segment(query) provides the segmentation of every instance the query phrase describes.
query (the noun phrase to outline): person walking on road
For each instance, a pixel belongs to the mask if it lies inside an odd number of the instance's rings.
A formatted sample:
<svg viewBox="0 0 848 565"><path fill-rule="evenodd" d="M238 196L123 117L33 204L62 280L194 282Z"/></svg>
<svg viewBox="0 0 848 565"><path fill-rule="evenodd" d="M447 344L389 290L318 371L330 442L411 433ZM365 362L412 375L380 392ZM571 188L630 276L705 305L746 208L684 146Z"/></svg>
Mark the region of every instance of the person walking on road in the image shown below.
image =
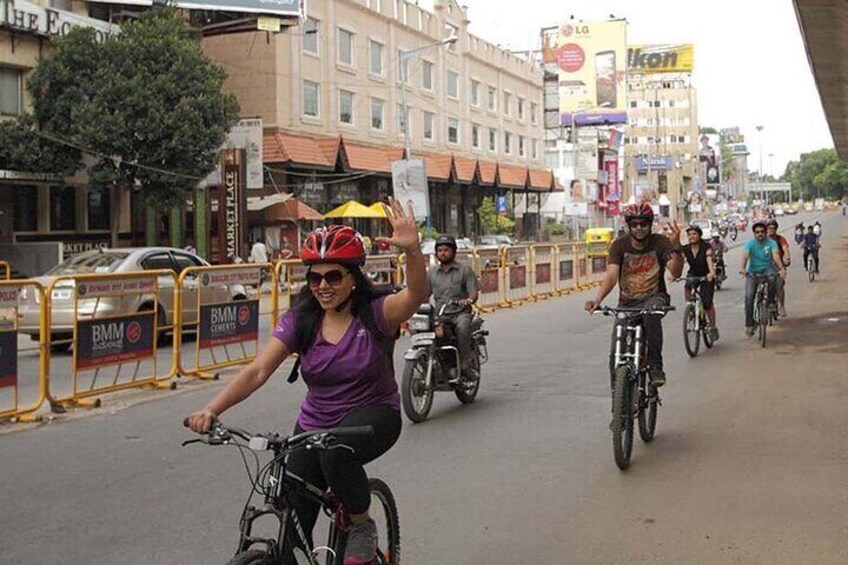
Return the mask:
<svg viewBox="0 0 848 565"><path fill-rule="evenodd" d="M682 246L680 241L681 229L677 222L671 225L669 236L651 233L655 213L648 202L629 206L624 210L624 217L629 229L629 237L617 239L610 248L607 270L595 299L586 302L585 309L590 313L599 307L608 294L618 285L620 290L619 305L623 307L653 308L668 306L670 301L663 274L667 269L675 279L681 276L683 267ZM646 316L644 323L651 383L655 388L664 385L666 380L663 364L663 335L661 321L658 317ZM612 354L610 360L610 372L614 371Z"/></svg>
<svg viewBox="0 0 848 565"><path fill-rule="evenodd" d="M389 218L394 234L385 241L402 249L407 258L407 287L396 293L379 293L361 269L365 262L366 253L359 234L348 226L332 226L311 232L303 243L301 258L308 267L305 286L298 296L293 309L282 317L271 337L252 363L241 371L209 404L189 417L189 426L196 432L205 432L222 413L244 400L263 385L291 353L299 353L298 363L307 388L294 433L342 427L373 426L374 437L346 441L356 450L302 451L290 454L287 470L318 486L329 486L347 510L351 520L343 565L371 565L375 560L377 528L369 514L370 496L368 479L363 466L388 451L397 441L401 430L400 399L394 373L393 350L401 326L429 295L426 267L412 210L408 214L392 199L393 216ZM312 500L302 500L296 509L304 531L310 535L321 508Z"/></svg>
<svg viewBox="0 0 848 565"><path fill-rule="evenodd" d="M264 263L268 262L268 250L263 238L257 238L251 249L248 261L251 263Z"/></svg>
<svg viewBox="0 0 848 565"><path fill-rule="evenodd" d="M754 301L756 293L757 281L749 275L765 275L768 280L768 303L774 307L777 284L775 276L786 277L776 242L767 236L767 224L762 221L758 221L753 224L754 239L749 240L744 247L740 273L746 276L745 293L745 318L746 336L752 337L757 329L754 319Z"/></svg>

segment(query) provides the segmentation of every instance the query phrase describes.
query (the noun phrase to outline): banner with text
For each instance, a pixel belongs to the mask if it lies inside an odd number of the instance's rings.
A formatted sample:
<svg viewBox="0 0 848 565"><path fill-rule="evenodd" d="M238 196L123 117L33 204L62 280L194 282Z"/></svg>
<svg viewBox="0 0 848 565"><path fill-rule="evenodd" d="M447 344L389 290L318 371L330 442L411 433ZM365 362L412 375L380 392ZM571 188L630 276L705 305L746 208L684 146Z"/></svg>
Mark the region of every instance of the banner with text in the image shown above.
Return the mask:
<svg viewBox="0 0 848 565"><path fill-rule="evenodd" d="M154 331L155 311L141 313L123 316L118 316L100 320L78 320L77 325L77 340L75 346L76 370L90 369L129 362L135 362L154 357Z"/></svg>
<svg viewBox="0 0 848 565"><path fill-rule="evenodd" d="M629 73L636 74L683 73L692 73L694 66L694 49L693 44L664 44L660 45L638 45L630 46L627 51L627 68Z"/></svg>
<svg viewBox="0 0 848 565"><path fill-rule="evenodd" d="M199 335L198 339L200 348L205 349L256 340L258 336L259 300L251 300L201 306L200 315Z"/></svg>

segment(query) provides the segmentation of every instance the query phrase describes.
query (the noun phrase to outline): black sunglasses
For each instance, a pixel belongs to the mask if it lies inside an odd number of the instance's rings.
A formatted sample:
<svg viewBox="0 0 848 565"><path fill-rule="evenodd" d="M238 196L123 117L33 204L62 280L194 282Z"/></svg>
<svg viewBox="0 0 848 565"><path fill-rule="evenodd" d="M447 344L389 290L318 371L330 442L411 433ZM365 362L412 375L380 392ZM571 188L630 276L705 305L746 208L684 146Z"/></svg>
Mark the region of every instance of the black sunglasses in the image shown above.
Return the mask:
<svg viewBox="0 0 848 565"><path fill-rule="evenodd" d="M632 228L646 228L651 226L651 223L647 221L632 221L628 223L628 226Z"/></svg>
<svg viewBox="0 0 848 565"><path fill-rule="evenodd" d="M332 270L322 274L310 271L306 275L306 280L311 287L319 287L322 281L326 281L328 285L334 287L339 286L346 275L350 274L350 271Z"/></svg>

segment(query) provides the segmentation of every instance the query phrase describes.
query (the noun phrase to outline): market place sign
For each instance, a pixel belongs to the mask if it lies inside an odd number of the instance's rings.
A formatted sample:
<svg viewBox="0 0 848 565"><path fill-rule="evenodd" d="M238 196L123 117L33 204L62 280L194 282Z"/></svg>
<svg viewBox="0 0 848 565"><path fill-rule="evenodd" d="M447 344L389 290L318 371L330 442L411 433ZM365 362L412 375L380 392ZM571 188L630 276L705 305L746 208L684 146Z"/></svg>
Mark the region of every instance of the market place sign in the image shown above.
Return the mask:
<svg viewBox="0 0 848 565"><path fill-rule="evenodd" d="M47 7L25 0L0 0L0 26L38 35L47 36L64 36L75 27L85 27L94 29L97 40L102 41L111 36L120 33L120 27L110 23L55 8Z"/></svg>

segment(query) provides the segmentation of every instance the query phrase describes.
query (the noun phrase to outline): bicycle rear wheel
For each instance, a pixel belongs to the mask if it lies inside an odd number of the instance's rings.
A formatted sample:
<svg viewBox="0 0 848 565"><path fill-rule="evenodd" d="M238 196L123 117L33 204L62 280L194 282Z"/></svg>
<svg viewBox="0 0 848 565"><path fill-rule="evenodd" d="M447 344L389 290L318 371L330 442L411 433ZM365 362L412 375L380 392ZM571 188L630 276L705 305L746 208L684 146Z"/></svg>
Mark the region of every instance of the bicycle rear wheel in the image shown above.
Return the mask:
<svg viewBox="0 0 848 565"><path fill-rule="evenodd" d="M378 551L374 565L400 565L400 534L399 515L394 497L388 485L380 479L372 478L369 482L371 497L371 504L369 513L377 526L378 538ZM333 549L336 558L328 561L331 565L343 565L347 537L344 532L338 532Z"/></svg>
<svg viewBox="0 0 848 565"><path fill-rule="evenodd" d="M683 317L683 328L684 344L687 354L693 358L697 356L700 348L700 333L697 328L697 313L694 303L688 303L685 309Z"/></svg>
<svg viewBox="0 0 848 565"><path fill-rule="evenodd" d="M767 330L770 320L770 307L766 298L764 296L761 300L759 308L759 340L761 344L761 347L766 348Z"/></svg>
<svg viewBox="0 0 848 565"><path fill-rule="evenodd" d="M626 470L629 466L632 452L634 428L632 409L635 381L631 379L629 366L620 366L615 371L613 398L613 413L612 417L613 447L615 461L620 470Z"/></svg>
<svg viewBox="0 0 848 565"><path fill-rule="evenodd" d="M640 406L638 418L640 437L646 444L654 440L659 404L659 398L657 390L650 384L649 379L642 377L645 380L644 387L639 386Z"/></svg>
<svg viewBox="0 0 848 565"><path fill-rule="evenodd" d="M809 282L814 282L815 278L815 265L814 260L811 256L808 260L808 263L807 267Z"/></svg>

